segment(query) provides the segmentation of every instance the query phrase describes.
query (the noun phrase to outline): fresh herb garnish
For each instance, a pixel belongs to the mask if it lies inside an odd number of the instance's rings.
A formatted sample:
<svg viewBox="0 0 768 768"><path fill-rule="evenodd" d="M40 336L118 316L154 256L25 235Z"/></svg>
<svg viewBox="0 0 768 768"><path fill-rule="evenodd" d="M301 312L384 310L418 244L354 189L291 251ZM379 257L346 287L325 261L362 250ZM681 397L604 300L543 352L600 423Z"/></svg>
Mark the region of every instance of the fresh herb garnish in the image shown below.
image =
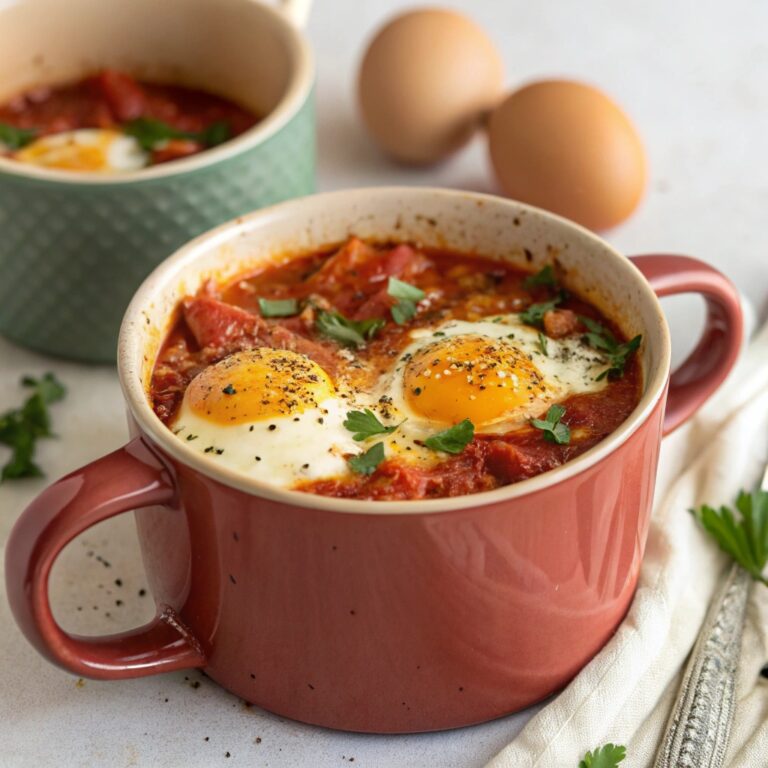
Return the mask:
<svg viewBox="0 0 768 768"><path fill-rule="evenodd" d="M231 132L228 124L220 121L214 122L198 133L180 130L160 120L141 117L128 122L122 126L124 133L134 137L145 151L152 151L161 143L174 139L182 139L196 141L208 147L217 146L230 138Z"/></svg>
<svg viewBox="0 0 768 768"><path fill-rule="evenodd" d="M391 434L401 425L385 426L369 408L363 411L351 411L347 413L347 417L343 424L346 429L355 433L352 438L356 441L361 441L379 434Z"/></svg>
<svg viewBox="0 0 768 768"><path fill-rule="evenodd" d="M4 123L0 123L0 144L4 145L11 150L16 150L21 148L28 144L35 139L37 135L37 131L33 129L28 129L18 128L9 124Z"/></svg>
<svg viewBox="0 0 768 768"><path fill-rule="evenodd" d="M768 562L768 491L756 490L750 494L743 491L739 493L735 503L736 510L740 513L739 520L729 507L721 506L718 510L707 505L691 511L699 522L725 552L729 555L756 580L768 586L768 578L763 574Z"/></svg>
<svg viewBox="0 0 768 768"><path fill-rule="evenodd" d="M580 762L578 768L615 768L626 758L626 747L609 743L593 751L588 751Z"/></svg>
<svg viewBox="0 0 768 768"><path fill-rule="evenodd" d="M384 447L384 443L376 443L364 453L349 459L348 464L353 471L359 474L368 475L372 474L385 458Z"/></svg>
<svg viewBox="0 0 768 768"><path fill-rule="evenodd" d="M587 329L587 333L583 335L584 340L594 348L605 353L608 358L608 367L596 377L595 381L600 381L607 377L613 378L619 378L623 375L626 364L631 356L639 347L642 340L642 335L638 335L627 342L619 344L612 332L604 326L588 317L579 316L579 320Z"/></svg>
<svg viewBox="0 0 768 768"><path fill-rule="evenodd" d="M236 394L236 390L237 391L231 383L229 383L223 388L222 392L227 395L232 395Z"/></svg>
<svg viewBox="0 0 768 768"><path fill-rule="evenodd" d="M549 301L530 305L527 309L518 314L523 323L537 327L543 327L543 318L546 313L555 309L558 304L562 301L562 297L558 297Z"/></svg>
<svg viewBox="0 0 768 768"><path fill-rule="evenodd" d="M527 289L535 287L544 287L557 288L557 280L552 265L547 265L538 272L525 278L523 282L523 287Z"/></svg>
<svg viewBox="0 0 768 768"><path fill-rule="evenodd" d="M263 317L287 317L296 315L298 312L298 302L296 298L282 299L271 299L259 298L258 301L260 312Z"/></svg>
<svg viewBox="0 0 768 768"><path fill-rule="evenodd" d="M464 449L472 440L474 436L474 425L468 418L464 420L449 428L427 438L423 443L430 449L436 451L441 451L452 454L460 454Z"/></svg>
<svg viewBox="0 0 768 768"><path fill-rule="evenodd" d="M337 312L320 311L317 316L316 325L319 332L347 346L359 346L374 337L385 324L383 319L377 318L360 321L349 320Z"/></svg>
<svg viewBox="0 0 768 768"><path fill-rule="evenodd" d="M47 406L62 399L65 394L65 388L52 373L46 373L42 378L24 377L21 382L23 386L32 389L32 393L20 408L9 410L0 417L0 443L12 448L12 456L3 468L0 480L12 479L26 477L42 476L43 472L33 460L37 438L53 436L50 427L50 417Z"/></svg>
<svg viewBox="0 0 768 768"><path fill-rule="evenodd" d="M392 317L398 325L402 325L406 323L416 315L416 304L425 297L424 291L406 282L390 277L388 283L388 294L393 298L398 299L398 303L391 308Z"/></svg>
<svg viewBox="0 0 768 768"><path fill-rule="evenodd" d="M542 431L545 439L556 444L565 445L570 442L570 430L567 424L563 423L561 420L566 411L564 406L557 404L553 404L548 410L544 420L538 419L531 419L530 423L534 427Z"/></svg>
<svg viewBox="0 0 768 768"><path fill-rule="evenodd" d="M543 333L539 332L538 335L538 345L540 350L543 355L548 357L548 353L547 338Z"/></svg>

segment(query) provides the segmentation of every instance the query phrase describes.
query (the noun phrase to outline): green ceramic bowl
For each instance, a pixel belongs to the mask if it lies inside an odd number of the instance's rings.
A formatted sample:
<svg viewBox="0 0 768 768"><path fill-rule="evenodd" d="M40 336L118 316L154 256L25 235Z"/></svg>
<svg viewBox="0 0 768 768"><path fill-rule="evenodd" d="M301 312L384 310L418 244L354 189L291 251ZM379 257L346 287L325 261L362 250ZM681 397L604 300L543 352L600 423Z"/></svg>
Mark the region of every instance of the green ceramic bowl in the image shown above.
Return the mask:
<svg viewBox="0 0 768 768"><path fill-rule="evenodd" d="M268 117L238 138L193 157L131 173L105 175L46 170L0 158L0 333L17 343L48 354L90 362L113 362L121 316L137 287L159 262L194 236L249 210L313 192L315 155L312 60L308 45L298 29L278 10L251 0L88 0L22 0L0 9L0 100L34 84L72 80L102 66L122 69L147 77L200 87L228 96Z"/></svg>

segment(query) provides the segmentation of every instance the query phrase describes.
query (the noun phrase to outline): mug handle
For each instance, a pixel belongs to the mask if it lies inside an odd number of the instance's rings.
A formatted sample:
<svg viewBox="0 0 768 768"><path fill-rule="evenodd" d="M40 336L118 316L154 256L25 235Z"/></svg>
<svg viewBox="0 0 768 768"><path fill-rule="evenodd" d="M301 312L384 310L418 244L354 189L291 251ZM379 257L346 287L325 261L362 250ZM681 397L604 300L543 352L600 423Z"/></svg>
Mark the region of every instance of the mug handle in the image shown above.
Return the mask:
<svg viewBox="0 0 768 768"><path fill-rule="evenodd" d="M629 257L659 297L687 293L700 293L706 300L707 312L705 326L698 344L688 357L671 375L662 434L667 435L681 425L697 411L724 380L738 358L743 336L743 318L738 290L722 273L698 259L680 255L654 254Z"/></svg>
<svg viewBox="0 0 768 768"><path fill-rule="evenodd" d="M47 488L25 509L12 530L6 549L6 587L11 608L17 622L32 645L46 658L77 675L98 679L120 679L204 666L206 659L201 647L170 607L160 607L157 617L144 626L122 633L98 637L72 635L64 631L54 619L49 602L48 583L52 565L63 548L76 536L96 523L132 509L155 505L171 505L176 497L175 484L168 470L140 437L123 447L62 478Z"/></svg>

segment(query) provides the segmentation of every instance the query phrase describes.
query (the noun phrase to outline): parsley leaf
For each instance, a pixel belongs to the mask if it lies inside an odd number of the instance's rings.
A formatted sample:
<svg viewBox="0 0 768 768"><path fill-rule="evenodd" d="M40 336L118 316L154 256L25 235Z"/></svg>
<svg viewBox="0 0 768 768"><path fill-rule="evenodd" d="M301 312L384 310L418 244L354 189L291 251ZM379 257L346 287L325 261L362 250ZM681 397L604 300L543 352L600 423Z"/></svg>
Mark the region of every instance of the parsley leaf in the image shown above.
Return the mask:
<svg viewBox="0 0 768 768"><path fill-rule="evenodd" d="M343 424L346 429L355 433L352 438L356 441L361 441L378 434L391 434L401 425L386 426L381 422L371 410L366 408L364 411L351 411L347 413L347 417Z"/></svg>
<svg viewBox="0 0 768 768"><path fill-rule="evenodd" d="M349 459L348 464L353 471L359 474L368 475L372 474L385 458L384 447L384 443L376 443L364 453Z"/></svg>
<svg viewBox="0 0 768 768"><path fill-rule="evenodd" d="M534 427L543 431L544 438L550 442L562 445L570 444L570 430L568 426L560 421L566 412L565 406L554 404L548 410L544 420L538 419L531 419L530 423Z"/></svg>
<svg viewBox="0 0 768 768"><path fill-rule="evenodd" d="M615 768L626 758L626 747L609 743L593 751L588 751L579 763L579 768Z"/></svg>
<svg viewBox="0 0 768 768"><path fill-rule="evenodd" d="M596 377L595 381L600 381L607 377L614 379L622 376L626 365L630 357L639 347L642 340L642 335L637 335L628 342L619 344L612 332L601 324L585 316L579 316L579 319L587 329L587 333L582 337L590 346L605 353L608 358L608 367Z"/></svg>
<svg viewBox="0 0 768 768"><path fill-rule="evenodd" d="M360 321L349 320L339 313L335 312L320 311L317 316L316 325L319 332L347 346L360 346L373 337L386 324L383 319L377 318Z"/></svg>
<svg viewBox="0 0 768 768"><path fill-rule="evenodd" d="M48 409L48 405L62 399L65 393L65 389L52 373L47 373L41 379L26 376L21 380L22 385L33 390L31 394L20 408L10 410L0 416L0 443L12 448L12 456L2 469L0 480L40 476L44 473L33 461L37 438L52 436Z"/></svg>
<svg viewBox="0 0 768 768"><path fill-rule="evenodd" d="M230 138L231 132L228 124L221 121L213 122L200 132L192 132L180 130L162 121L152 118L140 117L123 124L123 132L134 137L145 151L153 151L160 143L173 139L185 139L198 142L208 147L217 146Z"/></svg>
<svg viewBox="0 0 768 768"><path fill-rule="evenodd" d="M548 353L547 338L543 333L539 332L538 335L538 344L539 348L543 355L548 357Z"/></svg>
<svg viewBox="0 0 768 768"><path fill-rule="evenodd" d="M464 449L472 440L474 436L474 425L468 418L464 420L449 428L427 438L423 443L430 449L436 451L441 451L452 454L460 454Z"/></svg>
<svg viewBox="0 0 768 768"><path fill-rule="evenodd" d="M37 135L37 131L33 129L23 129L4 123L0 123L0 144L4 145L10 150L16 150L23 147L35 139Z"/></svg>
<svg viewBox="0 0 768 768"><path fill-rule="evenodd" d="M398 299L398 303L391 309L392 316L397 324L402 325L406 323L415 316L418 302L422 300L425 296L424 291L406 282L390 277L388 283L387 293L392 297Z"/></svg>
<svg viewBox="0 0 768 768"><path fill-rule="evenodd" d="M523 287L527 289L535 287L544 287L557 288L557 282L554 270L552 265L546 265L537 273L527 276L523 282Z"/></svg>
<svg viewBox="0 0 768 768"><path fill-rule="evenodd" d="M717 510L707 505L691 511L699 522L715 540L723 551L727 553L755 579L768 586L768 578L763 573L768 563L768 491L756 490L750 494L743 491L739 493L735 503L736 510L740 513L739 520L730 508L722 506Z"/></svg>
<svg viewBox="0 0 768 768"><path fill-rule="evenodd" d="M562 300L561 296L549 301L530 305L528 308L518 315L523 323L537 327L543 327L543 318L546 313L553 310Z"/></svg>
<svg viewBox="0 0 768 768"><path fill-rule="evenodd" d="M197 139L202 143L208 147L216 146L225 142L231 138L231 129L228 123L224 121L216 121L208 125L208 126L196 135Z"/></svg>
<svg viewBox="0 0 768 768"><path fill-rule="evenodd" d="M296 315L298 312L298 302L296 298L282 299L272 299L259 298L258 301L260 312L263 317L287 317Z"/></svg>

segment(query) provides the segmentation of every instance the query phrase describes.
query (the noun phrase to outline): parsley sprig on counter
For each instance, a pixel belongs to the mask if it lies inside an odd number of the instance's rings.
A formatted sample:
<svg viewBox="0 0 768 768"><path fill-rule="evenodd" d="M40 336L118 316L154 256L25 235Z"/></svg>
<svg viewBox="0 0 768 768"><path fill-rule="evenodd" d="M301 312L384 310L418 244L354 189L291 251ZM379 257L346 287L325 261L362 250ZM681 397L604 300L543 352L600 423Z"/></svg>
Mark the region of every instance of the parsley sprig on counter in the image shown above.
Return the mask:
<svg viewBox="0 0 768 768"><path fill-rule="evenodd" d="M193 132L180 130L160 120L142 117L128 122L123 126L123 130L126 134L134 137L145 151L152 151L161 143L174 139L182 139L196 141L207 147L212 147L227 141L231 136L231 130L228 124L223 121L214 122L201 131Z"/></svg>
<svg viewBox="0 0 768 768"><path fill-rule="evenodd" d="M570 430L567 424L560 421L566 412L565 406L554 404L548 410L544 420L538 419L531 419L531 425L537 429L541 430L545 439L551 442L562 445L570 444Z"/></svg>
<svg viewBox="0 0 768 768"><path fill-rule="evenodd" d="M48 405L61 400L65 394L65 388L52 373L46 373L42 378L24 377L21 381L21 385L33 391L21 407L7 411L0 418L0 443L12 448L12 455L9 461L3 466L0 481L19 478L42 476L43 472L34 461L36 442L39 438L52 436Z"/></svg>
<svg viewBox="0 0 768 768"><path fill-rule="evenodd" d="M375 336L386 323L383 319L377 318L360 321L356 321L348 319L338 312L319 311L315 324L319 332L328 337L333 339L346 346L360 346Z"/></svg>
<svg viewBox="0 0 768 768"><path fill-rule="evenodd" d="M626 758L626 749L624 746L608 743L592 751L588 751L580 762L578 768L615 768Z"/></svg>
<svg viewBox="0 0 768 768"><path fill-rule="evenodd" d="M23 129L4 123L0 123L0 144L4 145L10 150L16 150L23 147L35 139L37 135L37 131L32 129Z"/></svg>
<svg viewBox="0 0 768 768"><path fill-rule="evenodd" d="M691 511L702 526L715 540L723 551L727 553L756 580L768 586L768 578L764 573L768 560L768 491L757 490L750 493L740 492L735 502L738 517L728 506L722 506L718 509L705 505Z"/></svg>
<svg viewBox="0 0 768 768"><path fill-rule="evenodd" d="M464 449L474 438L474 424L468 419L464 419L463 421L424 440L425 446L435 451L442 451L451 454L460 454Z"/></svg>
<svg viewBox="0 0 768 768"><path fill-rule="evenodd" d="M424 291L408 283L393 277L389 277L387 292L390 296L398 300L398 303L391 308L392 317L398 325L404 325L415 316L418 302L422 300L425 296Z"/></svg>
<svg viewBox="0 0 768 768"><path fill-rule="evenodd" d="M639 347L643 336L637 335L628 342L619 344L612 332L604 326L588 317L579 316L579 320L588 329L583 338L589 345L605 354L608 358L609 367L597 376L595 380L600 381L607 377L614 379L622 377L626 365L629 359Z"/></svg>

